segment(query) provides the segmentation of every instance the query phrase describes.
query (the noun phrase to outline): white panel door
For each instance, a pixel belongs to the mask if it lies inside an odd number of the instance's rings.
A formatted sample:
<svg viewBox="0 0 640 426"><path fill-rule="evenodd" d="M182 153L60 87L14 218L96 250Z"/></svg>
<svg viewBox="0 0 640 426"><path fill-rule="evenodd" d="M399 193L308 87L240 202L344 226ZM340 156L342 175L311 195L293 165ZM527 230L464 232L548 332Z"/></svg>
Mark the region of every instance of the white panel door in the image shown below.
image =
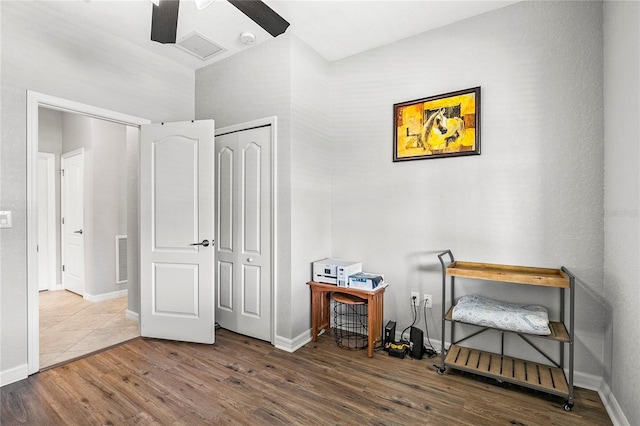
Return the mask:
<svg viewBox="0 0 640 426"><path fill-rule="evenodd" d="M141 310L141 336L203 343L214 344L214 277L213 270L214 248L214 120L203 121L141 125L140 194L140 203Z"/></svg>
<svg viewBox="0 0 640 426"><path fill-rule="evenodd" d="M83 168L84 162L83 148L62 154L61 162L62 174L61 196L62 236L62 274L63 288L83 296L84 292L84 176Z"/></svg>
<svg viewBox="0 0 640 426"><path fill-rule="evenodd" d="M267 126L216 136L217 190L217 210L216 221L218 240L216 247L216 279L218 286L216 317L221 327L245 335L268 341L272 339L271 317L271 128Z"/></svg>

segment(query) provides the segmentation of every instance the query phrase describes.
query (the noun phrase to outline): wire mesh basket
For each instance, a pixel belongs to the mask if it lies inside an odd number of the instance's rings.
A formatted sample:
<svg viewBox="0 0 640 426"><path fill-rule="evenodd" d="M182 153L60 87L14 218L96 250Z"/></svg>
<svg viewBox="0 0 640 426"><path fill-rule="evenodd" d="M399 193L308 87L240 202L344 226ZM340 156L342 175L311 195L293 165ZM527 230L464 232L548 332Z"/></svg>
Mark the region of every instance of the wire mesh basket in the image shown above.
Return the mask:
<svg viewBox="0 0 640 426"><path fill-rule="evenodd" d="M353 295L340 293L333 293L334 304L333 308L334 314L333 323L334 339L338 346L345 349L358 350L367 348L368 344L368 334L367 330L368 316L368 309L367 300Z"/></svg>

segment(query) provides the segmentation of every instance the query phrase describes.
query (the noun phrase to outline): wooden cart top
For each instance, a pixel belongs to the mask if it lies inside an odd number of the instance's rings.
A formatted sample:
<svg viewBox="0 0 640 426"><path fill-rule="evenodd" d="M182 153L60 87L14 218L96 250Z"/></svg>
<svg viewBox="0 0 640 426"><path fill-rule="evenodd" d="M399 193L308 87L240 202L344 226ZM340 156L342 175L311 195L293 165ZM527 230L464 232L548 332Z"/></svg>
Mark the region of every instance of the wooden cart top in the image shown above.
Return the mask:
<svg viewBox="0 0 640 426"><path fill-rule="evenodd" d="M570 279L566 273L559 269L503 265L459 261L455 261L446 267L446 274L450 276L455 276L510 283L565 288L570 288Z"/></svg>

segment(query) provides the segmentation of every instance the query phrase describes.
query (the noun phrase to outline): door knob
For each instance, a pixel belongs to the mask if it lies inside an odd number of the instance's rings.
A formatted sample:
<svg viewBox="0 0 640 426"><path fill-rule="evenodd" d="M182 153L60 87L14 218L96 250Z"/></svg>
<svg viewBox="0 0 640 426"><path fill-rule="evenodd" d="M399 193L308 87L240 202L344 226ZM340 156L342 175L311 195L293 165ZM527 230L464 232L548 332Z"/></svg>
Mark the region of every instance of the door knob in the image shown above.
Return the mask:
<svg viewBox="0 0 640 426"><path fill-rule="evenodd" d="M77 231L74 231L74 233L79 234L83 234L83 230L81 229Z"/></svg>
<svg viewBox="0 0 640 426"><path fill-rule="evenodd" d="M189 244L193 246L200 245L201 245L205 247L209 246L209 241L206 239L199 243L195 243Z"/></svg>
<svg viewBox="0 0 640 426"><path fill-rule="evenodd" d="M247 257L247 261L250 263L253 262L253 258L249 257L248 259Z"/></svg>

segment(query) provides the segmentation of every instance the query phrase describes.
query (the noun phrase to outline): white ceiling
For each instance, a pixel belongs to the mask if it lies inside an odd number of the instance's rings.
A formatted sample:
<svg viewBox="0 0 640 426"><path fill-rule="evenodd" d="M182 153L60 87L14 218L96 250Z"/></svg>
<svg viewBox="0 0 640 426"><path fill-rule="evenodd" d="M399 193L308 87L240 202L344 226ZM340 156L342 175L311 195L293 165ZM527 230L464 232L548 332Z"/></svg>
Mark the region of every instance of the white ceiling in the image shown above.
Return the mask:
<svg viewBox="0 0 640 426"><path fill-rule="evenodd" d="M286 19L291 25L287 31L291 31L330 62L349 56L445 25L512 4L517 1L459 0L409 0L263 0L273 9ZM259 44L273 37L225 0L215 0L211 6L199 12L192 0L181 0L178 22L178 39L194 30L227 50L207 60L203 61L171 45L164 45L150 41L152 3L148 0L89 0L53 1L39 1L41 7L49 8L51 13L60 14L83 28L83 31L104 31L166 57L192 69L197 69L250 47L240 42L240 32L251 31Z"/></svg>

